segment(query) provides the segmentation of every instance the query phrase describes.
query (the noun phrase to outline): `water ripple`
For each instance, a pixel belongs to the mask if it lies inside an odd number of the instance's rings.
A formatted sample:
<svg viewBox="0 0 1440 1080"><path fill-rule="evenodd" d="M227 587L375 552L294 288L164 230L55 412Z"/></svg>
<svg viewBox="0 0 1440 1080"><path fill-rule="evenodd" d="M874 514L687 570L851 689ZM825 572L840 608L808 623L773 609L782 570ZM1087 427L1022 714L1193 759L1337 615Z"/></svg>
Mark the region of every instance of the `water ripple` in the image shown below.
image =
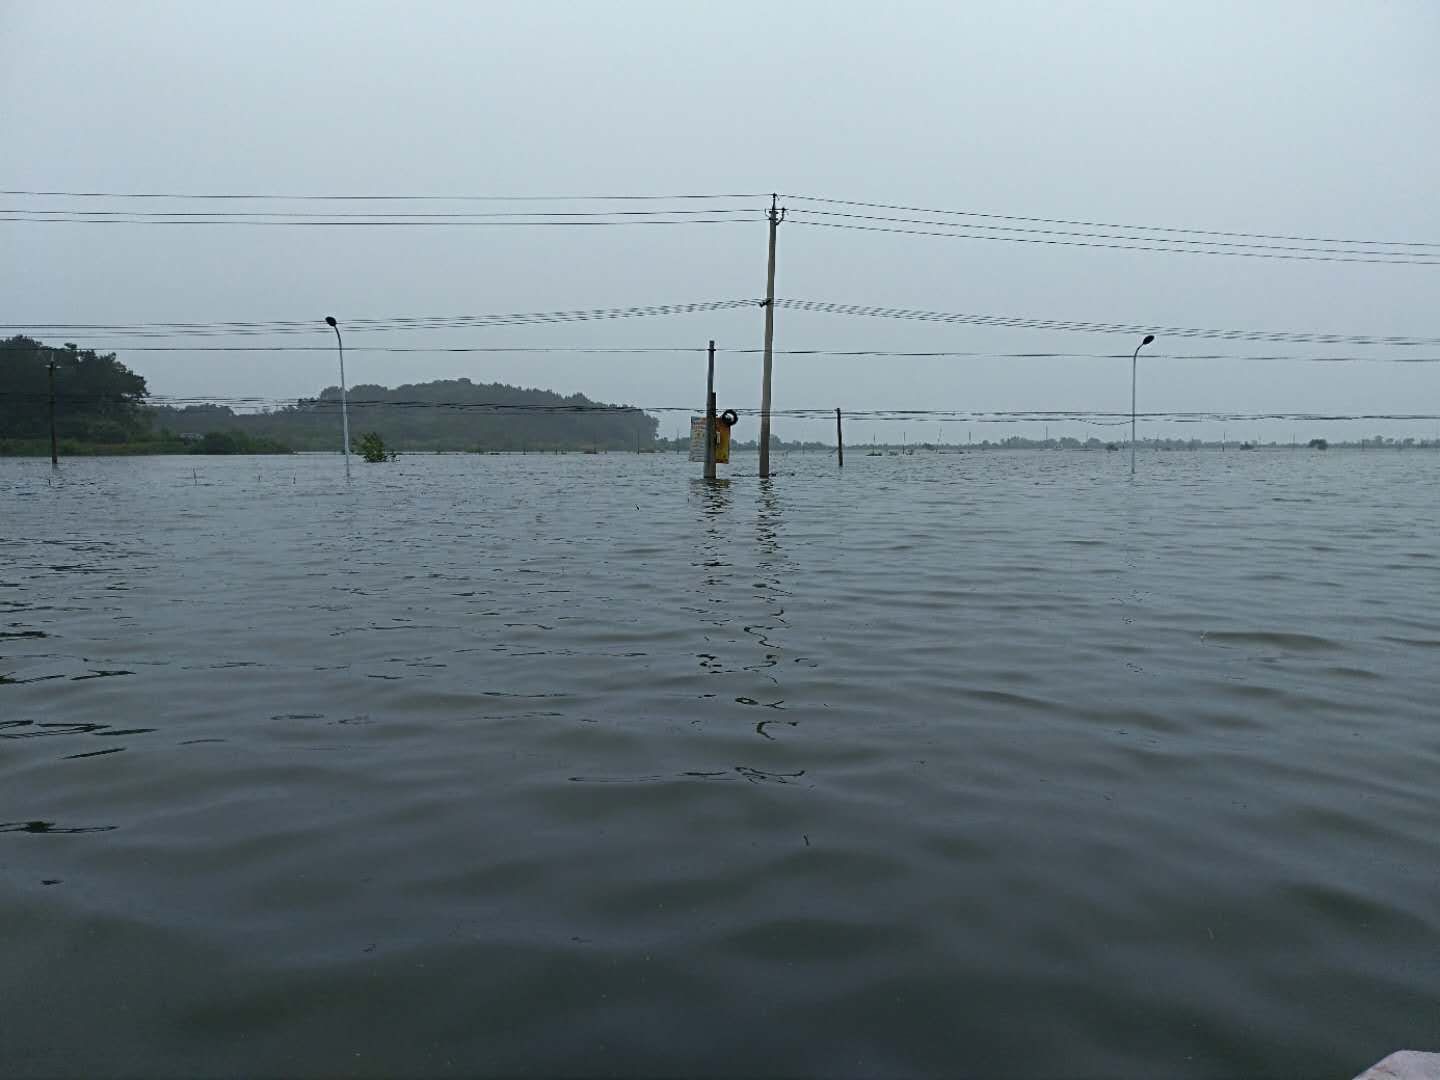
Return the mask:
<svg viewBox="0 0 1440 1080"><path fill-rule="evenodd" d="M53 487L48 463L0 460L6 536L0 538L0 922L7 928L2 1063L23 1074L955 1075L1092 1076L1351 1075L1395 1047L1436 1043L1440 858L1440 729L1434 722L1437 567L1433 454L1159 454L1133 483L1116 455L981 453L858 458L839 473L825 454L780 456L782 478L757 482L739 456L729 481L710 486L673 455L416 455L344 477L332 455L207 462L204 484L181 459L67 461Z"/></svg>

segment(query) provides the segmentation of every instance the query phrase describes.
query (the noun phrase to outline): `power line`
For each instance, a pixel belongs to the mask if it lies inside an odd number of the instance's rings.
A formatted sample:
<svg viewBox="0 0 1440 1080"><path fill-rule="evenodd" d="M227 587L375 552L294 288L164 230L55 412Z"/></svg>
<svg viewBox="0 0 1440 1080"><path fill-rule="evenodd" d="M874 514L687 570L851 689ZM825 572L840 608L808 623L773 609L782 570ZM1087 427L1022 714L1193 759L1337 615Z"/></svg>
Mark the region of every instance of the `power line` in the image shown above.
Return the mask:
<svg viewBox="0 0 1440 1080"><path fill-rule="evenodd" d="M108 199L302 201L415 202L438 201L461 202L551 202L555 201L586 202L673 201L768 198L770 193L630 194L544 195L406 194L308 194L73 191L11 189L0 191L0 196L55 197Z"/></svg>
<svg viewBox="0 0 1440 1080"><path fill-rule="evenodd" d="M1286 254L1275 252L1182 248L1161 246L1153 244L1102 243L1086 241L1014 237L887 227L825 222L796 217L793 224L809 227L967 240L986 240L1058 246L1182 254L1243 257L1315 262L1358 263L1377 265L1412 265L1431 266L1440 265L1440 260L1405 258L1372 258L1345 256Z"/></svg>
<svg viewBox="0 0 1440 1080"><path fill-rule="evenodd" d="M481 401L397 400L350 398L349 408L449 409L507 413L579 414L584 413L696 413L696 405L617 405L598 403L528 404ZM1106 410L971 410L926 408L890 409L846 410L845 419L892 420L920 419L982 422L1083 420L1129 422L1130 412ZM90 394L57 394L57 402L101 401L155 407L182 407L188 405L213 405L288 409L291 415L340 411L340 399L183 396L157 396L145 401L126 400L116 395ZM1440 414L1400 413L1235 412L1212 409L1208 411L1155 411L1135 414L1142 420L1183 422L1222 421L1233 422L1258 421L1440 421ZM834 415L833 406L772 409L772 416L829 421ZM0 400L48 400L48 394L0 391ZM736 408L740 416L759 416L759 409Z"/></svg>
<svg viewBox="0 0 1440 1080"><path fill-rule="evenodd" d="M788 194L785 198L807 202L939 215L1096 228L1126 229L1139 232L1163 232L1245 239L1277 240L1332 244L1374 245L1396 247L1440 248L1440 242L1363 240L1287 234L1241 232L1168 226L1124 224L1106 222L1016 215L968 210L944 210L904 205Z"/></svg>
<svg viewBox="0 0 1440 1080"><path fill-rule="evenodd" d="M469 215L447 214L354 215L289 213L201 212L168 213L10 209L0 210L0 223L173 226L178 227L225 226L293 228L580 228L738 224L757 220L758 210L722 209L705 213L731 216L676 217L660 215L685 211L658 212L614 220L616 215L590 214ZM891 223L887 225L862 225L795 217L794 223L814 227L908 235L1117 250L1383 265L1440 265L1440 259L1414 257L1408 252L1336 248L1313 248L1213 240L1205 241L981 225L828 211L797 210L798 215L824 215ZM1038 236L993 235L1002 232L1042 233ZM926 225L930 229L896 228L890 225ZM1183 247L1178 245L1206 244L1210 247ZM1057 239L1068 235L1085 239Z"/></svg>
<svg viewBox="0 0 1440 1080"><path fill-rule="evenodd" d="M939 312L797 299L777 299L776 306L793 310L867 317L995 327L1125 335L1152 333L1164 337L1325 344L1366 345L1392 347L1440 346L1440 338L1327 333L1312 331L1280 331L1228 330L1094 322L980 314Z"/></svg>
<svg viewBox="0 0 1440 1080"><path fill-rule="evenodd" d="M657 194L494 195L472 194L319 194L75 191L69 190L3 189L0 195L10 197L218 201L376 202L590 202L756 200L770 196L766 192ZM844 199L792 193L783 198L803 202L945 216L1072 226L1090 229L1102 228L1258 240L1440 249L1440 242L1358 239L1284 233L1250 232L1012 214L964 209L945 209L897 203Z"/></svg>
<svg viewBox="0 0 1440 1080"><path fill-rule="evenodd" d="M1395 335L1343 334L1314 331L1276 331L1175 327L971 313L944 312L777 297L775 306L797 311L987 327L1127 335L1153 333L1166 337L1309 344L1396 347L1440 346L1440 338ZM356 317L341 321L346 333L540 325L724 311L756 306L760 301L745 298L673 304L499 314ZM134 336L145 338L276 335L327 332L318 319L197 322L79 323L40 322L0 324L0 331L60 334L89 331L76 336ZM938 350L897 353L886 350L844 350L834 355L1010 355L980 351L972 353ZM508 351L514 347L447 347L355 346L384 352L425 351L487 351L492 348ZM278 351L301 350L328 351L329 346L264 346L213 347L215 351ZM199 351L212 347L152 346L153 351ZM1014 356L1083 355L1063 352L1025 352ZM786 350L795 355L828 350ZM728 352L758 352L741 349Z"/></svg>
<svg viewBox="0 0 1440 1080"><path fill-rule="evenodd" d="M806 215L892 223L929 225L948 229L987 232L1018 233L1151 243L1177 246L1184 245L1271 251L1294 251L1311 253L1411 259L1415 253L1361 248L1325 247L1305 247L1293 244L1284 245L1254 241L1245 242L1225 241L1211 238L1199 239L1155 237L1130 233L1124 234L1081 232L1025 226L993 225L938 221L926 219L819 210L796 210ZM992 237L996 239L1007 239L1011 237Z"/></svg>
<svg viewBox="0 0 1440 1080"><path fill-rule="evenodd" d="M637 210L532 211L413 211L409 212L371 211L318 211L205 210L163 211L58 209L35 209L19 207L0 207L0 214L21 214L48 217L78 216L86 218L128 217L149 220L202 218L305 219L317 218L399 220L423 220L433 219L463 221L488 219L537 218L541 219L564 218L607 218L668 217L697 213L695 209ZM763 214L763 209L755 207L727 208L707 208L702 212L707 215Z"/></svg>
<svg viewBox="0 0 1440 1080"><path fill-rule="evenodd" d="M364 317L343 319L341 323L345 333L466 327L557 324L600 320L639 318L718 311L751 306L756 302L747 298L689 303L538 312L472 315ZM319 319L257 321L120 323L34 323L0 324L0 330L46 332L95 331L108 335L147 337L280 335L300 333L330 333Z"/></svg>
<svg viewBox="0 0 1440 1080"><path fill-rule="evenodd" d="M1349 239L1280 233L1259 233L1158 225L1137 225L967 210L951 210L797 194L789 197L804 203L890 211L889 216L797 207L795 224L869 232L1116 250L1380 265L1440 265L1440 242ZM259 211L167 211L21 208L0 209L0 223L139 224L155 226L239 225L257 227L603 227L621 225L679 225L737 223L756 210L705 209L702 216L676 217L693 211L524 211L473 213ZM705 201L760 198L762 193L693 193L669 195L392 195L71 191L5 189L0 195L13 197L130 200L362 202L505 202L509 203ZM935 220L947 217L1024 223L1018 226ZM1034 227L1059 225L1089 230L1119 229L1121 234ZM893 212L928 214L928 218L894 217ZM817 217L848 218L849 222L819 221ZM861 226L857 220L881 223Z"/></svg>
<svg viewBox="0 0 1440 1080"><path fill-rule="evenodd" d="M1130 360L1129 352L1106 353L1062 351L924 350L794 348L774 350L774 354L799 358L864 359L1097 359ZM347 346L346 353L393 354L553 354L599 355L699 355L708 352L705 346L589 346L561 345L553 346ZM1146 352L1147 361L1289 361L1311 363L1440 363L1440 357L1264 354ZM96 352L225 353L313 353L334 355L334 345L135 345L123 344L89 346ZM764 354L761 348L716 348L717 355L751 356Z"/></svg>
<svg viewBox="0 0 1440 1080"><path fill-rule="evenodd" d="M31 217L11 213L0 215L0 222L21 223L165 226L187 227L208 226L237 226L303 228L312 227L414 227L482 228L487 227L583 227L658 226L741 224L753 220L739 217L601 220L409 220L362 220L340 219L275 220L242 218L213 218Z"/></svg>

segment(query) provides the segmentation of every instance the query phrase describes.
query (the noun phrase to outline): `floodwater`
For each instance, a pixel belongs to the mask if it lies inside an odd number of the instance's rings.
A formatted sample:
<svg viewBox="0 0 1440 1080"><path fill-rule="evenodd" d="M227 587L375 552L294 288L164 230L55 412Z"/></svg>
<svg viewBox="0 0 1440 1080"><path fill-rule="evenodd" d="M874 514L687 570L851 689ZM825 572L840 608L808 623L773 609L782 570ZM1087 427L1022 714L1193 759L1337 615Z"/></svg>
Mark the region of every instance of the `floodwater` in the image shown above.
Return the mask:
<svg viewBox="0 0 1440 1080"><path fill-rule="evenodd" d="M91 459L0 463L0 1074L26 1075L506 1075L1348 1077L1396 1048L1440 1048L1440 456L1419 451L1146 454L1132 483L1124 454L1018 452L874 458L854 451L842 475L825 454L778 457L779 477L761 484L742 455L728 484L706 487L678 456L416 456L343 474L338 457Z"/></svg>

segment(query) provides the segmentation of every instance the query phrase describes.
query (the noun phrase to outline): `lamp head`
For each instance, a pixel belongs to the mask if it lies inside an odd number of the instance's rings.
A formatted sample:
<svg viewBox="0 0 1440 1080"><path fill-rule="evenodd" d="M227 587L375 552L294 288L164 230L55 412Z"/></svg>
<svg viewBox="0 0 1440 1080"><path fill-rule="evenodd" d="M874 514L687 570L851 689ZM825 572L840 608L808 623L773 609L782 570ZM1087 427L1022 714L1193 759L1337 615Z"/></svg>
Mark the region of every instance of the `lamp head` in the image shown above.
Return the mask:
<svg viewBox="0 0 1440 1080"><path fill-rule="evenodd" d="M332 316L326 316L325 321L329 326L333 328L337 326L337 320Z"/></svg>
<svg viewBox="0 0 1440 1080"><path fill-rule="evenodd" d="M1155 340L1155 336L1152 334L1147 334L1143 339L1141 343L1142 346L1149 345ZM333 319L332 324L333 326Z"/></svg>

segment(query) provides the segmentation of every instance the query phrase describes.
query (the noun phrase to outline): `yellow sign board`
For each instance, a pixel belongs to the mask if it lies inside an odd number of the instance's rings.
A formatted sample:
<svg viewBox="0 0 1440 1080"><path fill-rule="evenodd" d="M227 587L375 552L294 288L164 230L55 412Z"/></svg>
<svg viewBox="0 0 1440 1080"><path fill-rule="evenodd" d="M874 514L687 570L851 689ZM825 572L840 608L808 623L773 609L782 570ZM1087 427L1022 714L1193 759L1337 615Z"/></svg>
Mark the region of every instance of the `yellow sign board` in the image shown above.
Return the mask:
<svg viewBox="0 0 1440 1080"><path fill-rule="evenodd" d="M691 438L689 454L689 460L703 462L705 458L704 447L706 422L705 417L691 417ZM717 417L715 428L715 460L717 464L728 464L730 451L730 426Z"/></svg>

